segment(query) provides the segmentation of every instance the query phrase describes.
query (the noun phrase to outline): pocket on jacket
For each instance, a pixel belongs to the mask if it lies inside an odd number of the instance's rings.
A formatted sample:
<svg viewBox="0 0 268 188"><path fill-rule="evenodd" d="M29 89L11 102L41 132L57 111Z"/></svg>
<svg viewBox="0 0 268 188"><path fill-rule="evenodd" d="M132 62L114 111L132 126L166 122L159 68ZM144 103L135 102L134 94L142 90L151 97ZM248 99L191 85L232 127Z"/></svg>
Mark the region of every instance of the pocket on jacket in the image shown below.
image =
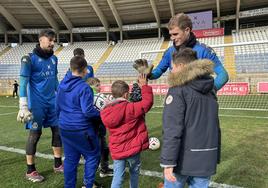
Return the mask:
<svg viewBox="0 0 268 188"><path fill-rule="evenodd" d="M217 157L218 149L214 148L209 148L201 149L203 148L199 149L193 149L193 151L187 150L189 151L185 151L182 161L181 165L180 163L181 169L182 171L191 173L191 175L205 176L209 176L215 174L216 170L217 162Z"/></svg>

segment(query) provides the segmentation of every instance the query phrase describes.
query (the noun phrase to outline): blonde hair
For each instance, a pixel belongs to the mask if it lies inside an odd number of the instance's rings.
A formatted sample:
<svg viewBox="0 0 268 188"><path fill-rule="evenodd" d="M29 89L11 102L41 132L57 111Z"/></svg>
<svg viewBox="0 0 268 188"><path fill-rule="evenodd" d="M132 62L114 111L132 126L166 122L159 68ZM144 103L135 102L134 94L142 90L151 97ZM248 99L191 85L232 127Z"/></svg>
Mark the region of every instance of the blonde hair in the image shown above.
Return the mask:
<svg viewBox="0 0 268 188"><path fill-rule="evenodd" d="M173 27L178 27L182 30L186 29L187 27L191 29L189 30L192 30L192 22L189 16L183 13L180 13L175 15L169 20L168 27L169 30L175 28Z"/></svg>
<svg viewBox="0 0 268 188"><path fill-rule="evenodd" d="M88 78L86 81L89 85L94 87L95 86L98 84L100 84L100 80L99 79L95 77L90 77L92 78Z"/></svg>

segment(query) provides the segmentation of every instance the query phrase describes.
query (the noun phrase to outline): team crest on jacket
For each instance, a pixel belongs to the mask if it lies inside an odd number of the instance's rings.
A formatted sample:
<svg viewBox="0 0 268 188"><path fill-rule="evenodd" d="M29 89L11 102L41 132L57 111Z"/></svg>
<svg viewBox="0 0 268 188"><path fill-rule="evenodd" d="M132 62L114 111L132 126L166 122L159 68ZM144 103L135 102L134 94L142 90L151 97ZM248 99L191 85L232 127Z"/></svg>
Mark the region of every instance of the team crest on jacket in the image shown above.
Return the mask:
<svg viewBox="0 0 268 188"><path fill-rule="evenodd" d="M33 128L35 129L39 127L38 126L37 122L33 122L32 127Z"/></svg>
<svg viewBox="0 0 268 188"><path fill-rule="evenodd" d="M173 97L174 96L170 95L166 98L166 103L167 105L172 103L173 99Z"/></svg>

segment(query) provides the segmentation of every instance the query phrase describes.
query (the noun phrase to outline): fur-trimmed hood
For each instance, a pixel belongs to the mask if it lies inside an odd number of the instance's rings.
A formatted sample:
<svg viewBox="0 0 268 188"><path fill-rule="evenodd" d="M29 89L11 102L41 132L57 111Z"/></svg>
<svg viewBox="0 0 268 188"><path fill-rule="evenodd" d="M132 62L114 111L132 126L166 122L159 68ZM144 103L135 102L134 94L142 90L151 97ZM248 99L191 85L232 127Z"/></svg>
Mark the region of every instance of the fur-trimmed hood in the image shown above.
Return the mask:
<svg viewBox="0 0 268 188"><path fill-rule="evenodd" d="M188 64L184 67L183 71L175 73L170 73L168 77L168 81L169 87L173 87L186 85L190 82L189 86L198 91L202 93L206 93L213 89L214 85L214 81L213 77L211 77L212 72L213 74L214 63L211 61L207 59L199 59Z"/></svg>

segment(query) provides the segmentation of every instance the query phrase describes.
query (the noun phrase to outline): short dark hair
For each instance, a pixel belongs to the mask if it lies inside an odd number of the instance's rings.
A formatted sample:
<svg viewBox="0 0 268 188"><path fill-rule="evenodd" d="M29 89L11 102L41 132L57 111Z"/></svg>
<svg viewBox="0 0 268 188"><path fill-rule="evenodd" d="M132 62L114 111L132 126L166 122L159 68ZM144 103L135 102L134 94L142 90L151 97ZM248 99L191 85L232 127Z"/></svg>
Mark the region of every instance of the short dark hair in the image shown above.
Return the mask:
<svg viewBox="0 0 268 188"><path fill-rule="evenodd" d="M179 27L182 30L187 29L185 28L189 27L191 31L192 29L192 22L189 16L183 13L180 13L175 15L169 20L168 27L169 30L175 27Z"/></svg>
<svg viewBox="0 0 268 188"><path fill-rule="evenodd" d="M87 63L85 59L83 57L79 56L75 56L71 59L70 64L70 68L72 72L77 71L78 73L82 73L85 68L87 67Z"/></svg>
<svg viewBox="0 0 268 188"><path fill-rule="evenodd" d="M190 48L183 48L178 51L177 51L172 55L173 63L176 64L180 63L187 64L191 62L196 60L197 58L197 53L193 50Z"/></svg>
<svg viewBox="0 0 268 188"><path fill-rule="evenodd" d="M127 92L129 92L129 88L128 84L124 81L120 80L118 80L113 83L111 88L113 97L116 98L123 97L123 95Z"/></svg>
<svg viewBox="0 0 268 188"><path fill-rule="evenodd" d="M75 50L74 48L73 55L76 56L85 56L84 50L81 48L76 48Z"/></svg>
<svg viewBox="0 0 268 188"><path fill-rule="evenodd" d="M92 78L89 78L85 81L91 86L95 86L100 83L100 80L99 79L95 77L90 77Z"/></svg>
<svg viewBox="0 0 268 188"><path fill-rule="evenodd" d="M44 36L51 38L55 38L56 35L54 31L50 29L45 29L41 30L41 32L39 34L38 38L40 38Z"/></svg>

